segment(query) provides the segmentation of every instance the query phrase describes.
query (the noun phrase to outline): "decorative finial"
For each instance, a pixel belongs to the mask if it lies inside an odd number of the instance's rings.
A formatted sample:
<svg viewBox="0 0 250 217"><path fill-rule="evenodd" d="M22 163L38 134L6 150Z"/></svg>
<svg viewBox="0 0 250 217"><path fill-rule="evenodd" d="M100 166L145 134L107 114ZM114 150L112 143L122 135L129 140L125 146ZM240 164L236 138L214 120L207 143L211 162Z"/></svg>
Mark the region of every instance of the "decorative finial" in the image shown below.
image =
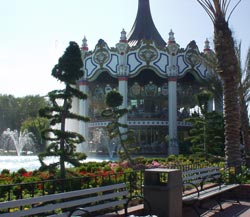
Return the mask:
<svg viewBox="0 0 250 217"><path fill-rule="evenodd" d="M175 40L174 33L172 30L172 28L169 33L169 37L167 46L168 48L169 53L172 55L176 55L179 49L179 45L177 44Z"/></svg>
<svg viewBox="0 0 250 217"><path fill-rule="evenodd" d="M169 45L172 44L176 43L175 42L174 31L173 33L172 28L169 33L169 37L168 42Z"/></svg>
<svg viewBox="0 0 250 217"><path fill-rule="evenodd" d="M204 53L207 53L211 51L210 47L209 43L210 44L209 40L207 38L206 41L203 43L205 43L204 50L203 49Z"/></svg>
<svg viewBox="0 0 250 217"><path fill-rule="evenodd" d="M126 31L123 29L121 33L120 42L128 43L127 42Z"/></svg>
<svg viewBox="0 0 250 217"><path fill-rule="evenodd" d="M82 45L81 50L88 51L88 46L86 37L84 36L83 40L82 41Z"/></svg>

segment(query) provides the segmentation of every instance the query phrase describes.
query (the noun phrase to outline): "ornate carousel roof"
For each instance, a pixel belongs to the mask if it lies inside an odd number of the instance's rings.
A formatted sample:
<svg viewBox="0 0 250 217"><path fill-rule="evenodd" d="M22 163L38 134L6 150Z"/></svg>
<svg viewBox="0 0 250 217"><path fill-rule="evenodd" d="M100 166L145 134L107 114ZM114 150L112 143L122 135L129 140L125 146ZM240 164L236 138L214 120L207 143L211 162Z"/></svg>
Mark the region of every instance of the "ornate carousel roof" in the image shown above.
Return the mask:
<svg viewBox="0 0 250 217"><path fill-rule="evenodd" d="M131 30L128 34L128 42L130 46L134 46L138 44L141 40L150 40L154 41L157 46L163 47L167 44L166 43L161 36L155 26L151 15L150 6L149 0L138 0L138 9L136 18L133 26Z"/></svg>
<svg viewBox="0 0 250 217"><path fill-rule="evenodd" d="M92 52L88 50L87 40L84 36L83 42L81 47L84 66L84 77L80 80L94 81L98 78L103 81L106 80L106 75L108 74L115 79L119 77L127 77L131 79L141 76L142 80L146 77L150 80L155 80L164 78L175 77L182 78L190 73L197 79L206 79L210 70L204 59L203 55L210 55L211 51L208 39L205 43L204 53L201 54L194 40L190 42L185 49L180 47L176 42L172 29L169 33L169 37L166 44L157 30L152 19L150 9L149 0L138 0L138 9L136 19L130 32L127 37L125 30L122 30L120 39L116 46L110 48L104 40L100 39ZM143 75L139 74L143 71Z"/></svg>

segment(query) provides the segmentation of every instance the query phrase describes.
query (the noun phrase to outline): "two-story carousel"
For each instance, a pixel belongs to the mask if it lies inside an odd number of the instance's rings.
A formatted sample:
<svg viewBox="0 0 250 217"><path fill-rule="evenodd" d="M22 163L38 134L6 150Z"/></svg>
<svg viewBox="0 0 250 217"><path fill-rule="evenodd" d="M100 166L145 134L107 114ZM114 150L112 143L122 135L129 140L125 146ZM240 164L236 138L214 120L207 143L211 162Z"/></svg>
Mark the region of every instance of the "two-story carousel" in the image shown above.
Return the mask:
<svg viewBox="0 0 250 217"><path fill-rule="evenodd" d="M116 142L107 140L104 127L109 123L106 119L101 116L101 112L106 108L105 101L105 94L114 89L119 91L124 98L122 108L128 108L129 112L121 121L128 124L129 128L134 130L136 137L136 143L142 155L148 153L179 154L179 142L183 140L185 133L191 125L183 120L195 110L196 103L194 97L204 86L204 82L208 77L210 72L204 63L204 55L210 55L211 51L209 47L209 43L206 39L204 51L200 53L195 41L191 41L185 49L179 47L175 40L172 30L170 31L168 41L165 42L157 30L152 19L150 9L149 0L138 0L138 6L137 17L131 30L128 35L122 30L120 40L115 47L110 48L101 38L93 51L89 51L86 38L83 39L83 43L81 48L84 67L84 76L79 82L79 89L88 95L88 100L82 101L75 101L73 110L92 119L87 123L82 122L74 125L75 129L85 137L86 142L78 147L78 151L89 152L87 151L106 152ZM106 148L104 144L108 144Z"/></svg>

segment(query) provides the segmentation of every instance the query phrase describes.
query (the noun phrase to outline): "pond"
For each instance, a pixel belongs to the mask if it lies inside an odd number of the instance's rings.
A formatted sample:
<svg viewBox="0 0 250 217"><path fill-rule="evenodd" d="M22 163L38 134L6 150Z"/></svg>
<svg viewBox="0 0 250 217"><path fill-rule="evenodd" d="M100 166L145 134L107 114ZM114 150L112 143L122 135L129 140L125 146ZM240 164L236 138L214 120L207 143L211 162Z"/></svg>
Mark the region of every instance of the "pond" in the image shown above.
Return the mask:
<svg viewBox="0 0 250 217"><path fill-rule="evenodd" d="M8 169L12 172L19 170L21 168L23 168L27 170L28 171L32 171L39 168L41 166L37 156L33 155L28 155L22 156L0 156L0 172L4 169ZM110 159L106 156L100 156L96 157L89 157L83 162L88 162L92 161L97 162L103 161L107 161ZM54 162L58 160L57 159L56 157L50 157L46 158L45 162L49 164Z"/></svg>

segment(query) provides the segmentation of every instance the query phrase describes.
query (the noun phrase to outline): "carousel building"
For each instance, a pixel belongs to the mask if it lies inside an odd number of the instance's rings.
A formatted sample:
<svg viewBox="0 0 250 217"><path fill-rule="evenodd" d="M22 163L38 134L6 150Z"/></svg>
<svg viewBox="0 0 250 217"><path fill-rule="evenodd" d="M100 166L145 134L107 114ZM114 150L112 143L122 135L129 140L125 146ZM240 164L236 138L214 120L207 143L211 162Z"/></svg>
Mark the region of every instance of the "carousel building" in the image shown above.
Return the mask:
<svg viewBox="0 0 250 217"><path fill-rule="evenodd" d="M88 95L88 99L84 101L75 101L73 105L73 110L81 115L87 116L91 118L90 123L82 122L75 124L75 130L82 134L85 138L86 142L78 147L78 151L103 151L102 143L105 139L103 137L108 120L101 116L101 112L106 108L105 101L105 94L112 90L118 90L123 97L123 102L122 107L130 110L121 120L122 123L126 123L135 133L137 145L141 154L152 153L175 154L179 154L179 146L191 124L185 121L185 118L190 116L196 105L194 95L204 88L204 81L209 77L210 71L208 67L204 64L204 55L210 55L212 52L209 47L209 43L206 39L203 52L200 52L195 41L191 41L185 49L180 47L175 40L174 34L172 30L169 33L169 38L165 41L158 32L154 24L151 14L149 0L138 0L138 9L136 18L133 26L131 30L127 35L124 29L115 47L109 47L103 39L99 40L93 51L89 51L86 38L84 38L81 49L84 68L84 77L79 81L78 86L80 90ZM213 108L213 103L211 103L211 111Z"/></svg>

